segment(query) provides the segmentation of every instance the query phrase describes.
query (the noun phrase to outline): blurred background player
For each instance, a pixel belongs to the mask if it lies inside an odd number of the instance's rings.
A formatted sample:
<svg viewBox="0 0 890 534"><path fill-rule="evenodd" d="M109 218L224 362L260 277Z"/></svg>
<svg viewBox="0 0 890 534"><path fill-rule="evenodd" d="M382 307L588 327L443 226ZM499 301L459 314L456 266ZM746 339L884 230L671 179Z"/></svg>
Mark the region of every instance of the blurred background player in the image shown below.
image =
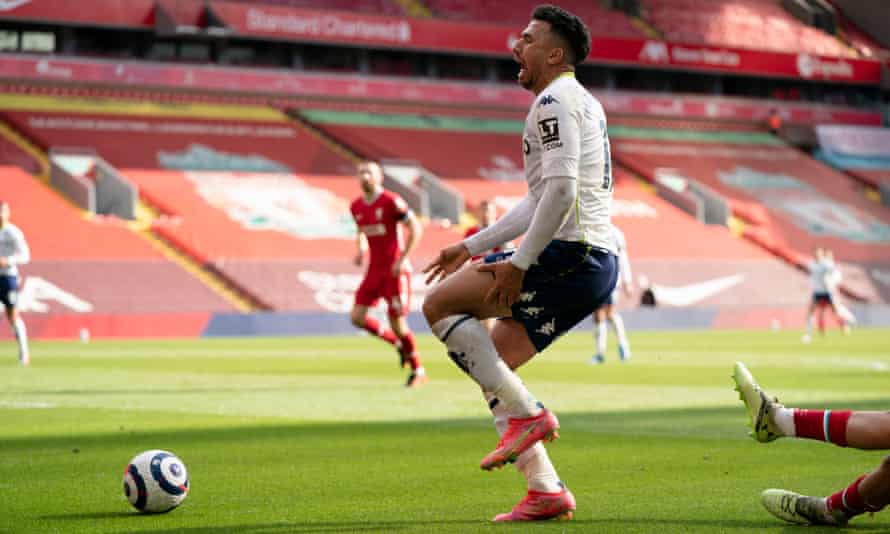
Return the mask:
<svg viewBox="0 0 890 534"><path fill-rule="evenodd" d="M414 214L400 196L383 188L383 174L381 166L375 162L363 162L357 166L357 176L363 194L352 202L350 210L358 229L357 240L358 252L355 258L355 265L362 266L366 251L370 248L370 258L366 273L356 293L354 306L350 316L352 324L393 345L399 353L401 367L410 366L411 371L405 385L411 387L421 385L428 380L416 349L415 339L407 323L406 317L410 309L411 287L411 267L409 255L416 247L422 235L422 227ZM390 328L386 328L375 318L368 314L368 310L376 304L381 297L386 302ZM404 242L401 230L402 225L407 229L407 243Z"/></svg>
<svg viewBox="0 0 890 534"><path fill-rule="evenodd" d="M812 291L812 298L808 306L806 324L806 330L802 338L803 343L809 343L812 339L812 333L814 325L818 325L819 332L825 334L825 311L830 308L845 332L849 332L850 325L856 321L852 314L840 301L838 289L842 275L834 262L832 253L822 248L816 248L815 256L808 266Z"/></svg>
<svg viewBox="0 0 890 534"><path fill-rule="evenodd" d="M623 320L616 310L620 288L629 298L633 293L633 280L625 236L619 228L613 224L612 229L619 260L619 275L617 285L604 304L595 311L593 315L595 341L596 345L596 352L590 361L591 365L604 363L607 344L607 321L612 327L618 339L618 353L621 361L628 361L631 356L630 347Z"/></svg>
<svg viewBox="0 0 890 534"><path fill-rule="evenodd" d="M495 203L486 199L479 203L476 216L479 223L470 227L465 231L464 238L467 238L489 227L497 221L497 209ZM506 243L496 246L489 250L477 255L473 256L472 260L476 261L488 254L500 252L506 249L514 248L513 241L507 241ZM496 318L489 318L482 321L485 326L490 330L493 328Z"/></svg>
<svg viewBox="0 0 890 534"><path fill-rule="evenodd" d="M816 440L833 443L839 446L868 450L890 449L890 412L867 411L811 410L787 408L761 389L743 363L737 361L733 374L733 379L747 410L753 438L759 442L765 443L784 437ZM860 476L849 486L826 497L811 497L780 489L769 489L762 492L761 500L764 507L775 516L792 523L822 525L844 525L852 518L866 512L878 512L890 503L890 456L886 456L875 470Z"/></svg>
<svg viewBox="0 0 890 534"><path fill-rule="evenodd" d="M18 265L28 264L30 257L30 253L27 243L21 230L10 222L11 216L11 209L8 203L0 200L0 298L5 308L5 313L13 331L19 347L19 361L21 365L30 365L30 359L26 326L17 309L17 301L19 285Z"/></svg>

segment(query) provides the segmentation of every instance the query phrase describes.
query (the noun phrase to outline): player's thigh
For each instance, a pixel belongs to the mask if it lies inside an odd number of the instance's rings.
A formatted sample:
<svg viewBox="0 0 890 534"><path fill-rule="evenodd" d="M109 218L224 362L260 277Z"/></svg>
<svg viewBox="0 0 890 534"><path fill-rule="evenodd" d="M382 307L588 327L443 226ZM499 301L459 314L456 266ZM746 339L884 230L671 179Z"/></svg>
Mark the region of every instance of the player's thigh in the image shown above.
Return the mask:
<svg viewBox="0 0 890 534"><path fill-rule="evenodd" d="M496 322L491 332L491 337L499 355L511 369L516 369L535 356L537 350L530 339L524 326L513 318L504 318Z"/></svg>
<svg viewBox="0 0 890 534"><path fill-rule="evenodd" d="M492 285L493 281L491 274L478 271L478 264L469 264L447 277L434 286L424 299L423 312L429 324L433 324L439 320L454 314L469 314L480 319L492 317L507 317L511 315L510 309L491 304L485 302L485 297Z"/></svg>
<svg viewBox="0 0 890 534"><path fill-rule="evenodd" d="M359 326L363 325L369 309L370 307L358 304L355 304L352 309L350 315L350 319L353 324Z"/></svg>
<svg viewBox="0 0 890 534"><path fill-rule="evenodd" d="M381 295L387 305L387 312L391 323L397 319L406 317L410 310L411 296L411 288L410 273L404 272L396 276L389 275L385 280L381 288Z"/></svg>

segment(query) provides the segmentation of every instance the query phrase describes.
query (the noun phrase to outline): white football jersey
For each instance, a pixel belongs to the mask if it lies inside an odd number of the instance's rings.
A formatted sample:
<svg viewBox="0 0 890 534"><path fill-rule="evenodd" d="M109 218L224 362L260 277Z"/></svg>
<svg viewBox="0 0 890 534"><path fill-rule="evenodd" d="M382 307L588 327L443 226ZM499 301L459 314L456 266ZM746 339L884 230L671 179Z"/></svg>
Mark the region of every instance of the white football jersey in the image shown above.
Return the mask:
<svg viewBox="0 0 890 534"><path fill-rule="evenodd" d="M812 290L815 293L829 293L830 276L833 270L833 266L824 260L815 260L810 263L808 267Z"/></svg>
<svg viewBox="0 0 890 534"><path fill-rule="evenodd" d="M542 197L546 178L566 176L576 179L578 190L576 202L562 226L553 237L559 240L584 242L616 253L610 221L613 186L610 150L605 113L599 101L580 84L570 72L557 77L534 101L526 120L523 138L524 168L530 194L538 200Z"/></svg>
<svg viewBox="0 0 890 534"><path fill-rule="evenodd" d="M0 231L0 257L8 258L9 264L5 267L0 267L0 275L18 275L17 265L29 263L30 259L30 252L23 234L19 228L12 224L7 223Z"/></svg>

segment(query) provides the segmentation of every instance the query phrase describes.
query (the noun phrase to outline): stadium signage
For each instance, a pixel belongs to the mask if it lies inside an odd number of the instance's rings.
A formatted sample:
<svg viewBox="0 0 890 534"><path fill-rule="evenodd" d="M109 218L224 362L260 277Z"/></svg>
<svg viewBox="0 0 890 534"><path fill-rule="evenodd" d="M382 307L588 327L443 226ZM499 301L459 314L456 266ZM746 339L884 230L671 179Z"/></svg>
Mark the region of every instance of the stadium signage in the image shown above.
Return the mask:
<svg viewBox="0 0 890 534"><path fill-rule="evenodd" d="M315 12L278 14L269 12L263 9L250 7L247 11L245 29L251 33L257 32L266 33L286 34L296 37L304 37L344 39L357 39L395 44L410 43L412 34L410 24L404 20L385 20L348 18Z"/></svg>

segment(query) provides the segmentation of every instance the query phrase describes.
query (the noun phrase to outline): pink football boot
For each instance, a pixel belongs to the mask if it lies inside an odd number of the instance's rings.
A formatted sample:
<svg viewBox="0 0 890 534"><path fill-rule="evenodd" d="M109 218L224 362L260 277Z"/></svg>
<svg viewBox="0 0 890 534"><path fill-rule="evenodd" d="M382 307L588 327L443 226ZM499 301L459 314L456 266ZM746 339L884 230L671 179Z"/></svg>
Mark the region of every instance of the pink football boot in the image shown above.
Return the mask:
<svg viewBox="0 0 890 534"><path fill-rule="evenodd" d="M521 419L509 418L508 423L508 428L499 441L495 450L487 455L482 461L480 465L483 470L488 470L501 467L505 464L514 462L519 455L540 440L553 441L558 437L559 422L555 415L547 409L543 409L539 415L533 417Z"/></svg>

